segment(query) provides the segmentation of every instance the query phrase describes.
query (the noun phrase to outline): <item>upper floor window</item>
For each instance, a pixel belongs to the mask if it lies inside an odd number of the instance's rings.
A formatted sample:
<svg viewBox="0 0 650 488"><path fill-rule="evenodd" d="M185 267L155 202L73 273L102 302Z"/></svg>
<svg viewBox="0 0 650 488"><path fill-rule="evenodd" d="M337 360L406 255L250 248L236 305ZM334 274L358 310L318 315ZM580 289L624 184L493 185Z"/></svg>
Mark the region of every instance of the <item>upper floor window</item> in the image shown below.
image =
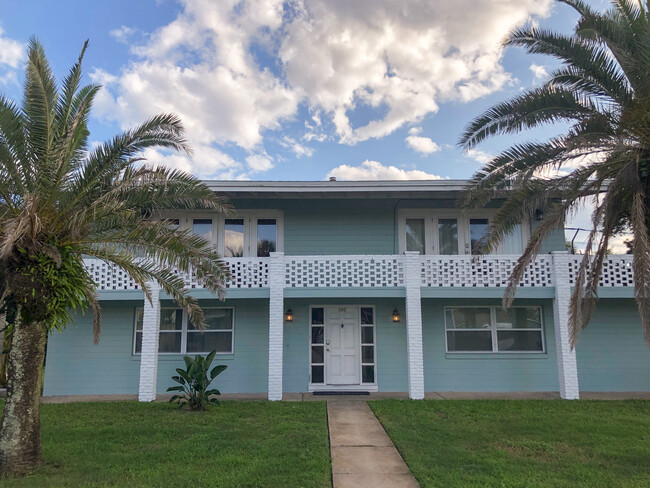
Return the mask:
<svg viewBox="0 0 650 488"><path fill-rule="evenodd" d="M184 229L188 229L212 243L220 254L226 258L249 257L267 257L272 252L283 250L283 216L281 211L273 210L243 210L231 216L215 216L205 213L180 216L166 219L171 225Z"/></svg>
<svg viewBox="0 0 650 488"><path fill-rule="evenodd" d="M410 251L416 251L422 254L432 254L453 255L478 253L485 240L493 212L487 211L479 211L468 216L462 215L459 211L430 209L432 210L402 210L399 214L399 252ZM522 254L524 243L528 236L528 225L525 223L516 227L495 250L493 254Z"/></svg>

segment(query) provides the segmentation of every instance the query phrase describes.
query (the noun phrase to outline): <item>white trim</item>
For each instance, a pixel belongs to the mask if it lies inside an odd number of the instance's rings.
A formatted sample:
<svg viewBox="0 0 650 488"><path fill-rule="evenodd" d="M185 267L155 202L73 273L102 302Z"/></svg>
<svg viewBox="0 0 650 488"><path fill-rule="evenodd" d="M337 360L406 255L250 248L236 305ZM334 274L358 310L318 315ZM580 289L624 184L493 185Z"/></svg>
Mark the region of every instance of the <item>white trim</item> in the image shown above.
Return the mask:
<svg viewBox="0 0 650 488"><path fill-rule="evenodd" d="M307 329L308 335L307 345L308 349L308 378L309 392L329 389L334 390L344 390L343 386L346 386L353 390L360 390L377 391L378 379L377 333L377 323L376 306L372 304L328 304L326 305L316 304L309 305L308 318L308 325ZM326 314L325 309L329 307L333 308L344 307L353 307L357 308L358 316L358 333L359 337L358 348L358 363L359 383L352 385L327 385L327 364L325 350L325 330ZM374 383L363 383L363 368L361 330L363 326L367 327L372 326L373 330L374 352ZM312 363L311 352L312 345L323 346L323 364L324 371L323 375L324 383L312 383L311 374ZM312 344L311 340L311 330L313 326L317 327L322 326L324 331L324 340L323 344ZM361 324L361 308L372 308L373 312L373 324ZM318 324L312 325L312 308L324 308L323 324ZM319 366L322 364L318 363L314 366ZM365 363L365 365L370 365L370 363ZM334 388L324 388L332 386Z"/></svg>
<svg viewBox="0 0 650 488"><path fill-rule="evenodd" d="M322 192L344 192L392 191L461 191L467 188L469 180L452 179L448 180L391 180L369 181L338 181L334 182L326 181L229 181L207 180L202 181L213 191L227 193L234 192L251 192L266 193L289 192L299 193Z"/></svg>
<svg viewBox="0 0 650 488"><path fill-rule="evenodd" d="M403 254L406 250L406 219L423 219L425 224L425 254L439 255L438 219L458 219L458 255L471 255L470 224L470 219L487 219L491 221L499 209L478 209L466 213L460 210L431 208L425 209L403 209L398 209L398 253ZM525 247L530 237L530 219L525 219L521 222L522 244L522 249ZM500 243L492 254L497 255L503 254L503 247Z"/></svg>
<svg viewBox="0 0 650 488"><path fill-rule="evenodd" d="M244 220L244 242L243 257L257 257L257 220L262 219L276 219L276 248L275 252L284 252L284 218L283 211L278 209L248 209L244 210L236 210L233 215L220 215L218 226L219 230L216 244L217 252L224 257L225 245L225 219L240 219Z"/></svg>
<svg viewBox="0 0 650 488"><path fill-rule="evenodd" d="M308 392L331 391L359 391L378 392L378 386L371 384L348 385L350 384L342 385L313 384L309 383Z"/></svg>
<svg viewBox="0 0 650 488"><path fill-rule="evenodd" d="M445 349L446 354L452 355L457 354L464 355L468 354L487 355L508 355L515 354L538 355L543 355L547 353L546 348L544 316L544 311L542 307L537 305L525 306L523 305L510 307L510 309L518 309L537 308L539 312L541 326L538 328L531 328L501 329L497 328L496 315L497 306L485 305L462 305L458 306L447 306L443 307L444 323ZM489 309L490 313L490 320L491 324L489 329L452 329L447 328L447 310L452 309L464 309ZM498 350L498 331L528 331L541 332L542 350L540 351L521 350L513 351L502 351ZM491 335L492 351L450 351L448 347L448 331L465 333L490 331Z"/></svg>

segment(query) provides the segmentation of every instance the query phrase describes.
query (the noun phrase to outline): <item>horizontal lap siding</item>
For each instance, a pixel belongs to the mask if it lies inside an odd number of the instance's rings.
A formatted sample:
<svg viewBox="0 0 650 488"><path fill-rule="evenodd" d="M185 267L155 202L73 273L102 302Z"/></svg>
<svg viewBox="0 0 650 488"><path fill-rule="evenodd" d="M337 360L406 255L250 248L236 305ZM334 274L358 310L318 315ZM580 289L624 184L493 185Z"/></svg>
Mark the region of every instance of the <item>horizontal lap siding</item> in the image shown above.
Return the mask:
<svg viewBox="0 0 650 488"><path fill-rule="evenodd" d="M85 316L78 314L74 317L77 326L70 324L63 333L54 331L49 337L45 372L44 395L122 394L134 394L138 392L139 372L139 363L132 360L132 351L134 312L138 302L103 302L102 307L102 332L99 344L94 346L92 330L92 315L89 311Z"/></svg>
<svg viewBox="0 0 650 488"><path fill-rule="evenodd" d="M200 301L201 305L207 307L211 306L216 307L224 306L229 307L234 307L235 312L234 352L232 356L216 356L213 363L227 365L227 369L219 375L212 385L223 393L259 393L267 391L268 371L268 300L260 299L253 300L232 300L224 302L214 301ZM173 358L159 356L157 389L159 393L164 393L168 387L172 385L171 377L177 375L176 368L185 367L181 356Z"/></svg>
<svg viewBox="0 0 650 488"><path fill-rule="evenodd" d="M309 200L287 203L284 212L285 236L284 234L285 254L292 255L347 254L392 254L396 252L394 242L394 210L392 201L355 200L321 201Z"/></svg>
<svg viewBox="0 0 650 488"><path fill-rule="evenodd" d="M650 391L650 349L644 342L642 329L636 306L633 300L613 300L601 299L587 328L582 331L578 340L577 351L579 383L581 391Z"/></svg>
<svg viewBox="0 0 650 488"><path fill-rule="evenodd" d="M471 300L436 300L424 299L423 304L423 330L425 391L558 391L557 367L552 319L552 307L549 301L544 302L544 323L546 354L540 355L518 356L480 354L457 356L446 354L444 312L444 306L500 306L500 301ZM536 305L542 302L521 301L514 305Z"/></svg>

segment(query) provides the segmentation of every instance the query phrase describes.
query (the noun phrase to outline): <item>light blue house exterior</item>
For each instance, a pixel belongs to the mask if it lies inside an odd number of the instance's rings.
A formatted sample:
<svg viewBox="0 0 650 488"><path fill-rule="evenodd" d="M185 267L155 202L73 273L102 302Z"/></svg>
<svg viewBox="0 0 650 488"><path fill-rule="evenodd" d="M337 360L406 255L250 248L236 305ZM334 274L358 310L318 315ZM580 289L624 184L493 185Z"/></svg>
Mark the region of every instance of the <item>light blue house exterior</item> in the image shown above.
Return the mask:
<svg viewBox="0 0 650 488"><path fill-rule="evenodd" d="M541 216L533 216L504 241L495 254L473 259L471 249L482 235L499 204L465 215L454 206L464 181L441 181L325 182L206 182L218 193L229 198L237 211L227 216L201 212L165 216L173 223L208 237L230 265L232 274L224 302L209 294L193 276L185 279L206 312L210 329L200 333L154 283L154 302L145 301L142 291L122 271L92 259L87 263L97 284L103 312L103 331L99 345L93 345L92 316L80 316L62 333L54 333L49 339L45 372L44 396L134 394L149 402L171 385L171 377L182 364L182 355L218 350L218 362L229 366L217 383L222 393L262 393L277 401L286 393L335 390L406 392L415 400L430 391L491 392L534 391L559 392L563 398L578 398L581 391L650 391L650 350L645 346L633 296L631 256L608 256L601 281L601 298L591 323L581 336L576 352L568 344L568 301L579 257L567 254L562 228L549 238L519 286L513 308L506 313L499 304L513 264Z"/></svg>

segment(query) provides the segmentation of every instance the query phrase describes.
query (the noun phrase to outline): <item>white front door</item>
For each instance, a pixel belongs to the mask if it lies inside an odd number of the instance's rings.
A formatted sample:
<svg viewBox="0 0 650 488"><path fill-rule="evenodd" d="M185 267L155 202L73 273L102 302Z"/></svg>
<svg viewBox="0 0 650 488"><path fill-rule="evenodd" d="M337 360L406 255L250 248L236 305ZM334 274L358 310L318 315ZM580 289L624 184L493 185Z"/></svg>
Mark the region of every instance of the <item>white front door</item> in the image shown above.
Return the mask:
<svg viewBox="0 0 650 488"><path fill-rule="evenodd" d="M353 306L335 307L325 307L325 338L326 384L333 385L339 385L360 384L359 339L360 335L359 326L359 308Z"/></svg>

